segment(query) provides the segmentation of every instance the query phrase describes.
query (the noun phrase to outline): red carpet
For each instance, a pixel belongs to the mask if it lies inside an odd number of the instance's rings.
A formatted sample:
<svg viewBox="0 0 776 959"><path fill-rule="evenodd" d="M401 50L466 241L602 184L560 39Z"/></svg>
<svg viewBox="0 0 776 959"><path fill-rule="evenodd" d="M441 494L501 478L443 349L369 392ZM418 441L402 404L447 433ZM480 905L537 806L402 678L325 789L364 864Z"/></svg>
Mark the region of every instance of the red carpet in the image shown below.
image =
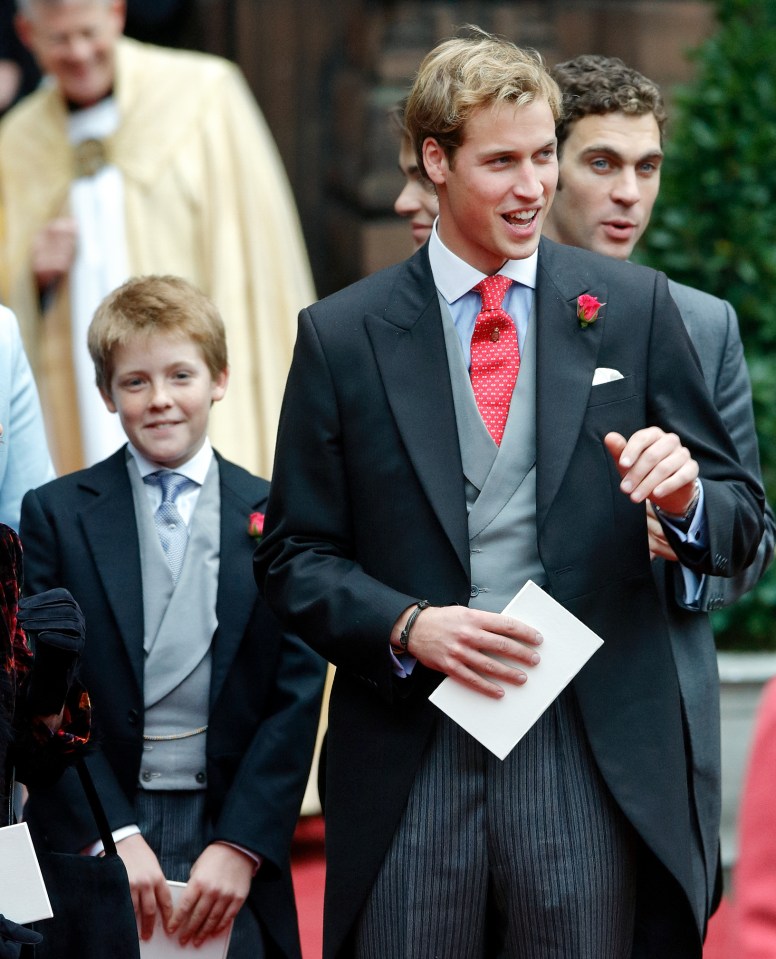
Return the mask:
<svg viewBox="0 0 776 959"><path fill-rule="evenodd" d="M321 959L322 949L322 927L324 872L324 825L321 817L308 817L300 820L295 835L292 847L292 872L298 910L303 959ZM729 907L724 899L710 923L703 959L735 959L728 951L727 935L729 922Z"/></svg>
<svg viewBox="0 0 776 959"><path fill-rule="evenodd" d="M325 872L324 861L324 826L322 817L306 817L299 820L292 846L292 874L298 910L303 959L321 959L322 951L322 931L323 893Z"/></svg>
<svg viewBox="0 0 776 959"><path fill-rule="evenodd" d="M703 955L703 959L736 959L729 950L727 937L729 925L730 910L727 901L723 899L718 910L710 921Z"/></svg>

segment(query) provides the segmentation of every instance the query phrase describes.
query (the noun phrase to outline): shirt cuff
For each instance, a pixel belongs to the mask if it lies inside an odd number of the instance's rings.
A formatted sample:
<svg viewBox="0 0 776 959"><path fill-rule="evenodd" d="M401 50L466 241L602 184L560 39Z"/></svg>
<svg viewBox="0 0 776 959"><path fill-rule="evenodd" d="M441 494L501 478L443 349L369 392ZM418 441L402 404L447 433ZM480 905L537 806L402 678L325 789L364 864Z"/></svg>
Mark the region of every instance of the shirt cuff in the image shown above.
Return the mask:
<svg viewBox="0 0 776 959"><path fill-rule="evenodd" d="M216 840L213 842L231 847L235 849L243 854L254 862L253 876L255 876L262 864L263 860L262 856L238 844L223 840Z"/></svg>
<svg viewBox="0 0 776 959"><path fill-rule="evenodd" d="M660 514L661 521L672 530L679 540L701 549L708 548L708 531L704 506L704 492L702 483L698 480L699 496L689 528L683 529L670 521L664 514ZM689 607L697 607L705 581L705 575L696 572L680 564L684 588L684 604Z"/></svg>
<svg viewBox="0 0 776 959"><path fill-rule="evenodd" d="M115 843L119 843L122 840L136 834L140 833L139 826L132 824L120 828L112 832L112 835ZM85 848L81 853L85 855L97 856L103 854L104 850L104 844L100 840L90 846Z"/></svg>
<svg viewBox="0 0 776 959"><path fill-rule="evenodd" d="M417 661L415 657L408 653L403 654L400 659L394 652L390 647L390 652L392 663L393 674L400 679L407 678L411 675Z"/></svg>
<svg viewBox="0 0 776 959"><path fill-rule="evenodd" d="M680 565L684 588L684 605L690 608L699 608L699 602L704 586L706 577L705 574L699 574L685 567Z"/></svg>

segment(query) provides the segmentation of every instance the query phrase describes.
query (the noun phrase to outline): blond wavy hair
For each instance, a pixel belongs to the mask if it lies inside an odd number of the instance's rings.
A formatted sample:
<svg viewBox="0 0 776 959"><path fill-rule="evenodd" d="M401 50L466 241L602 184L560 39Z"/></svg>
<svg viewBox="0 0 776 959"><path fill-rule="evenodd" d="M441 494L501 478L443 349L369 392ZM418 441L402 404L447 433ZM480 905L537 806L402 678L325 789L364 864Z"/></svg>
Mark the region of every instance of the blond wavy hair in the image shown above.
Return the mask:
<svg viewBox="0 0 776 959"><path fill-rule="evenodd" d="M427 55L421 64L405 106L403 121L417 157L419 169L424 170L422 151L424 141L429 137L436 140L452 164L455 152L463 141L466 122L476 110L498 103L509 103L518 106L526 105L536 100L546 100L557 123L562 113L562 97L558 86L549 74L539 53L534 50L521 48L509 41L486 32L475 26L467 26L467 35L442 42Z"/></svg>
<svg viewBox="0 0 776 959"><path fill-rule="evenodd" d="M87 341L90 354L95 367L96 384L104 392L109 392L113 371L113 357L116 347L153 334L170 335L193 341L201 349L204 360L213 379L228 368L228 360L225 327L219 311L211 300L195 286L181 277L148 275L130 279L105 297L98 307L88 330Z"/></svg>

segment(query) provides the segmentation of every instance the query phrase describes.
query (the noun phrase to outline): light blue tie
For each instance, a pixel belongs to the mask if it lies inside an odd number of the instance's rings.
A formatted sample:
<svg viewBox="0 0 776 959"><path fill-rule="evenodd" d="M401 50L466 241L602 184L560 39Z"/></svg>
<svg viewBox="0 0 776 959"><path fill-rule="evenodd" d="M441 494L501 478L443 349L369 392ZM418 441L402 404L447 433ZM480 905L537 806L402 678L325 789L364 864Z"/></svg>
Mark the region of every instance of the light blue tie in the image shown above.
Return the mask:
<svg viewBox="0 0 776 959"><path fill-rule="evenodd" d="M183 565L188 539L188 528L175 505L178 496L182 489L192 482L187 476L167 470L162 470L147 475L143 478L145 483L160 486L162 494L162 501L154 515L154 521L157 532L175 583L177 583Z"/></svg>

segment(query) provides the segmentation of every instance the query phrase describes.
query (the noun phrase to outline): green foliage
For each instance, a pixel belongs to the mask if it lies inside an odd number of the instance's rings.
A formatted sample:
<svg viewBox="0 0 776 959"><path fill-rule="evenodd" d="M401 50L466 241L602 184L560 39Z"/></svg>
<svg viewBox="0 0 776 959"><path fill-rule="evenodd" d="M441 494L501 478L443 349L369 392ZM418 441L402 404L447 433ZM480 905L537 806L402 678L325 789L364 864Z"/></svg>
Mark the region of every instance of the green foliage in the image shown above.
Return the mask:
<svg viewBox="0 0 776 959"><path fill-rule="evenodd" d="M697 66L695 82L677 91L660 196L643 259L677 280L729 300L737 311L752 382L764 480L770 503L776 503L776 0L714 0L719 26L716 34L691 56ZM773 566L756 590L734 606L715 615L720 648L776 648L776 570Z"/></svg>

